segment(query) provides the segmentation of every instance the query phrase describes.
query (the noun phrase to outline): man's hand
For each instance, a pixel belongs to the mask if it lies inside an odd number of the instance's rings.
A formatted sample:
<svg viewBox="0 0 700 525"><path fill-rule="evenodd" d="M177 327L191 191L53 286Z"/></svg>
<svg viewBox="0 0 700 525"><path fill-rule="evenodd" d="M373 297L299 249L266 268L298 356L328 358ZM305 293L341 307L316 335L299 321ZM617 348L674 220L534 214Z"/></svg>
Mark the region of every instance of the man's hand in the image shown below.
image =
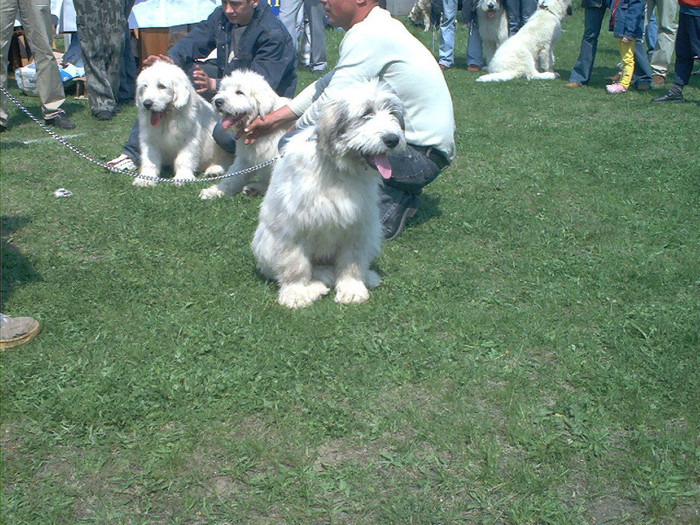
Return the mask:
<svg viewBox="0 0 700 525"><path fill-rule="evenodd" d="M161 55L151 55L143 60L143 67L146 68L151 66L155 63L159 61L163 61L174 65L174 61L166 55L159 54Z"/></svg>
<svg viewBox="0 0 700 525"><path fill-rule="evenodd" d="M279 109L263 117L259 117L255 119L245 128L237 134L236 139L240 138L245 133L245 144L254 144L259 137L270 134L284 126L293 129L294 125L294 121L298 118L291 110L288 106L284 106Z"/></svg>
<svg viewBox="0 0 700 525"><path fill-rule="evenodd" d="M195 86L197 92L201 94L210 93L215 93L217 90L217 84L216 79L211 77L202 69L196 65L192 73Z"/></svg>

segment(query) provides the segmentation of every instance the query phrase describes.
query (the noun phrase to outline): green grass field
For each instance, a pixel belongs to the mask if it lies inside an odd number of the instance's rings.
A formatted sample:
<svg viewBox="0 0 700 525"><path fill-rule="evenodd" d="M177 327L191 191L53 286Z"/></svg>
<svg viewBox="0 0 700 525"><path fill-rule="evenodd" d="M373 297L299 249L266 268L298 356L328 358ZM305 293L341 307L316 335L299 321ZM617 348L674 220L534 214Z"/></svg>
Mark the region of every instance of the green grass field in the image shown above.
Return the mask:
<svg viewBox="0 0 700 525"><path fill-rule="evenodd" d="M650 105L659 90L612 96L604 92L605 77L615 72L618 54L612 34L603 31L592 85L574 90L565 86L580 45L583 15L578 9L556 48L558 81L479 84L465 66L466 29L458 28L457 67L445 73L455 102L458 158L424 193L422 209L401 237L386 245L375 266L384 279L365 305L339 306L328 297L300 312L276 305L276 286L256 273L250 245L261 200L242 196L211 202L197 199L201 184L136 189L125 175L109 174L65 149L14 108L2 140L2 313L37 317L44 329L33 343L2 352L2 522L6 524L337 524L700 523L700 107L700 77L694 75L683 105ZM74 145L105 161L119 154L137 113L130 105L108 124L92 119L86 101L69 97L65 107L79 127L67 134ZM334 61L341 32L328 30L328 49ZM38 98L19 97L33 113L39 113ZM53 192L63 186L74 193L71 198L55 198ZM432 48L432 34L411 29ZM303 72L302 86L314 78Z"/></svg>

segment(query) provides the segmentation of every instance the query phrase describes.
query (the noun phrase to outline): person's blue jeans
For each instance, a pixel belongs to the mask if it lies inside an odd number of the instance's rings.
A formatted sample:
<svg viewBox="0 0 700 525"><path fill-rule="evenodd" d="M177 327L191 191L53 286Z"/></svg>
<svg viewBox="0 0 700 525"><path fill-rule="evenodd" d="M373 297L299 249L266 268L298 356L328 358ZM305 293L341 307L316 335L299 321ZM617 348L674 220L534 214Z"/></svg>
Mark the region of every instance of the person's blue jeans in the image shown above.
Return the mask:
<svg viewBox="0 0 700 525"><path fill-rule="evenodd" d="M472 22L468 38L467 51L467 66L475 65L473 66L483 67L483 50L477 21L475 18Z"/></svg>
<svg viewBox="0 0 700 525"><path fill-rule="evenodd" d="M537 0L506 0L505 3L508 19L509 35L512 36L524 25L537 8Z"/></svg>
<svg viewBox="0 0 700 525"><path fill-rule="evenodd" d="M676 56L674 85L681 88L689 83L694 64L694 57L700 54L700 17L689 15L681 11L679 17L679 22L675 45L675 50Z"/></svg>
<svg viewBox="0 0 700 525"><path fill-rule="evenodd" d="M584 32L581 43L579 55L570 76L569 81L581 84L587 84L590 80L597 50L598 40L607 6L585 8L584 17ZM635 73L633 79L635 85L651 82L652 70L642 40L638 38L635 43Z"/></svg>
<svg viewBox="0 0 700 525"><path fill-rule="evenodd" d="M586 84L590 79L597 50L597 45L602 23L607 7L603 6L601 7L586 7L584 13L584 31L581 43L579 55L570 76L569 81L581 84Z"/></svg>
<svg viewBox="0 0 700 525"><path fill-rule="evenodd" d="M656 46L658 39L658 26L656 18L656 13L655 8L652 12L645 30L645 37L648 55L652 55L653 51Z"/></svg>
<svg viewBox="0 0 700 525"><path fill-rule="evenodd" d="M458 0L443 0L443 17L440 26L439 60L439 64L448 67L452 67L454 63L455 31L456 25L456 18L458 7Z"/></svg>

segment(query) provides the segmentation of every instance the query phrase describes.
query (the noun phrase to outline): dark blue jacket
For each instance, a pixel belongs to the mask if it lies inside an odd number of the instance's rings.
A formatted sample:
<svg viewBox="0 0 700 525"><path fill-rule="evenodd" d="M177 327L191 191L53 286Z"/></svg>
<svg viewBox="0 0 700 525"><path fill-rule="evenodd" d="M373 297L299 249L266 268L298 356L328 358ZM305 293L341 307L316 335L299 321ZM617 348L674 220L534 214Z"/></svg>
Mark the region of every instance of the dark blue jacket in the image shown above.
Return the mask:
<svg viewBox="0 0 700 525"><path fill-rule="evenodd" d="M642 0L612 0L609 29L614 32L614 36L617 38L627 37L631 39L641 39L644 34L645 8L645 2Z"/></svg>
<svg viewBox="0 0 700 525"><path fill-rule="evenodd" d="M208 56L213 50L217 49L218 79L237 69L250 69L262 75L279 95L292 98L295 94L297 82L296 65L296 52L290 35L282 23L274 16L266 0L261 0L256 7L252 18L240 38L235 56L231 62L226 62L230 52L230 42L233 25L226 17L221 6L217 7L207 19L199 23L170 49L168 56L185 71L191 71L195 59Z"/></svg>

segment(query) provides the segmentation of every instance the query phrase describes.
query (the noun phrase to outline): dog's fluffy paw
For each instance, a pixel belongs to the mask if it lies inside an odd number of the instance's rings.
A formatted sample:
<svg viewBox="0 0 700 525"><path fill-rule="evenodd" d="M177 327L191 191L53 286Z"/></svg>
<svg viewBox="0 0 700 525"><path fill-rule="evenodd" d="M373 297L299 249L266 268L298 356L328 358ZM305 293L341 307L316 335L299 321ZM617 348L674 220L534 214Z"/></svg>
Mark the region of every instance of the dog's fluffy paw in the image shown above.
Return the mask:
<svg viewBox="0 0 700 525"><path fill-rule="evenodd" d="M339 281L336 285L336 292L335 301L342 304L362 303L369 299L369 291L363 282L355 279Z"/></svg>
<svg viewBox="0 0 700 525"><path fill-rule="evenodd" d="M134 186L147 187L154 186L158 183L154 180L142 178L139 177L134 179L133 184Z"/></svg>
<svg viewBox="0 0 700 525"><path fill-rule="evenodd" d="M298 283L288 284L283 284L280 289L278 299L280 305L295 309L306 307L321 297L329 292L329 288L319 281L313 281L307 284Z"/></svg>
<svg viewBox="0 0 700 525"><path fill-rule="evenodd" d="M213 177L217 176L222 175L225 171L224 167L220 165L211 165L204 171L204 175L207 177Z"/></svg>
<svg viewBox="0 0 700 525"><path fill-rule="evenodd" d="M196 178L193 172L188 170L179 170L174 176L174 180L180 180L184 181L191 180L195 180ZM183 184L181 183L177 182L173 183L177 186L181 186Z"/></svg>
<svg viewBox="0 0 700 525"><path fill-rule="evenodd" d="M204 200L219 198L224 196L224 192L220 190L217 186L212 186L204 189L200 193L200 198Z"/></svg>

